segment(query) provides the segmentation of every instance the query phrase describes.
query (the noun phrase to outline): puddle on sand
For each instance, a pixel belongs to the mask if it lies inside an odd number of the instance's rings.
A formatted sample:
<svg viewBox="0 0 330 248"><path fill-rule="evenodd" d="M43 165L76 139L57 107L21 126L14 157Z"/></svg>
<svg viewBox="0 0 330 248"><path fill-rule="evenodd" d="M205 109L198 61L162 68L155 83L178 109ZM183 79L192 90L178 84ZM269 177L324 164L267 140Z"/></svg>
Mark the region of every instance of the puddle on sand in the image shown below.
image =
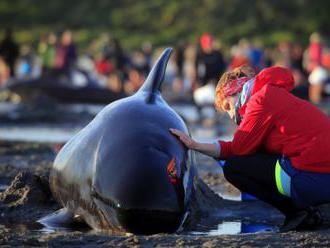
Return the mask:
<svg viewBox="0 0 330 248"><path fill-rule="evenodd" d="M191 231L187 233L183 232L182 235L205 236L210 236L231 235L246 234L261 233L276 232L277 228L273 226L269 226L262 224L246 224L239 221L230 221L228 222L223 222L217 225L215 228L206 230ZM93 232L93 230L88 227L84 225L77 228L73 227L55 227L57 228L50 227L46 227L36 222L35 223L25 224L19 224L5 225L5 227L17 232L25 232L29 231L41 233L46 233L63 232L68 233L72 232L79 231L87 233Z"/></svg>
<svg viewBox="0 0 330 248"><path fill-rule="evenodd" d="M51 227L45 226L37 222L30 222L32 223L18 224L7 224L9 223L4 224L4 227L16 232L22 232L20 233L31 232L43 234L45 233L48 234L58 232L62 232L69 233L79 231L87 233L91 231L91 230L88 226L84 225L79 225L72 227Z"/></svg>
<svg viewBox="0 0 330 248"><path fill-rule="evenodd" d="M8 186L9 185L4 185L0 184L0 192L1 192L5 191Z"/></svg>
<svg viewBox="0 0 330 248"><path fill-rule="evenodd" d="M254 224L248 223L250 224L243 223L239 221L233 221L231 222L223 222L219 224L218 225L218 226L212 229L205 231L193 231L188 233L191 235L214 236L223 235L234 235L238 234L255 233L275 232L277 230L276 227L274 227L262 224Z"/></svg>

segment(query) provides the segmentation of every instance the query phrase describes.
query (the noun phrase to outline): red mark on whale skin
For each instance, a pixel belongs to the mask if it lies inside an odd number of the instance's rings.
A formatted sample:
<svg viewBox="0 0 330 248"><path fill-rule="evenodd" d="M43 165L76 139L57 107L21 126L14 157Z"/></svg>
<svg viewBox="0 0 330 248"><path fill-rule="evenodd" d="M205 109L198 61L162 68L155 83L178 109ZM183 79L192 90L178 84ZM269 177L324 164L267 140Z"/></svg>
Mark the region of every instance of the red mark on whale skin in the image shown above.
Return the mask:
<svg viewBox="0 0 330 248"><path fill-rule="evenodd" d="M176 164L175 158L172 158L168 165L167 166L167 172L169 176L170 180L171 183L175 185L176 184L178 183L177 172L175 164Z"/></svg>

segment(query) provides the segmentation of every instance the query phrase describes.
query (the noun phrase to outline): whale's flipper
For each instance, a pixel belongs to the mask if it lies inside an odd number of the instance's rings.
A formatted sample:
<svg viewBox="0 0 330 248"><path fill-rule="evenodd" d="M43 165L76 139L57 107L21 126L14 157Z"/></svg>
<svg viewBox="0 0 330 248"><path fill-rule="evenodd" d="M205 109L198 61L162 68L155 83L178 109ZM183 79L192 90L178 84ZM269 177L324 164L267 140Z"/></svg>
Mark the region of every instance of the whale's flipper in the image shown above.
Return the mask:
<svg viewBox="0 0 330 248"><path fill-rule="evenodd" d="M46 216L36 221L48 228L64 228L72 226L76 221L75 222L74 216L75 218L73 211L72 211L67 208L63 208L59 210Z"/></svg>
<svg viewBox="0 0 330 248"><path fill-rule="evenodd" d="M147 99L147 103L152 103L154 100L154 94L160 91L161 85L164 79L167 64L173 49L171 48L166 48L154 65L148 76L146 80L142 86L139 90L139 92L143 91L149 93Z"/></svg>

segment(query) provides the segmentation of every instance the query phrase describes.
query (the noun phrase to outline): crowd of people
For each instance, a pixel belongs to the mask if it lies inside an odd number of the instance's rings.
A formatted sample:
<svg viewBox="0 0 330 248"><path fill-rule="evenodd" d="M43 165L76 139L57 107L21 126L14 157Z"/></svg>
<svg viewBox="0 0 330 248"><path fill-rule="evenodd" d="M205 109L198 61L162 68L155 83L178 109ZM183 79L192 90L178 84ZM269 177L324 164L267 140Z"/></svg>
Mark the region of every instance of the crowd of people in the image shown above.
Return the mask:
<svg viewBox="0 0 330 248"><path fill-rule="evenodd" d="M264 47L261 42L252 42L247 39L242 39L228 49L224 49L216 38L209 33L205 33L194 43L187 43L180 40L174 48L174 53L168 65L165 80L165 91L171 99L194 99L202 104L205 100L213 103L214 99L210 99L210 92L214 92L216 84L223 72L244 65L250 65L257 71L273 65L278 65L291 69L295 78L295 85L299 95L302 91L314 103L320 103L324 94L330 92L328 85L330 68L330 51L319 33L311 34L308 47L303 47L300 43L284 41L278 43L277 47ZM10 79L33 78L45 76L54 71L61 73L70 73L75 70L82 70L95 76L100 86L106 87L115 92L123 92L128 95L136 92L144 81L154 61L162 49L155 49L150 42L143 43L140 49L129 51L124 48L118 39L110 36L103 36L96 49L88 49L78 52L77 46L74 41L74 35L72 31L66 30L60 34L51 33L47 35L42 35L36 47L23 44L18 44L15 40L12 30L7 29L0 44L0 84L4 85Z"/></svg>

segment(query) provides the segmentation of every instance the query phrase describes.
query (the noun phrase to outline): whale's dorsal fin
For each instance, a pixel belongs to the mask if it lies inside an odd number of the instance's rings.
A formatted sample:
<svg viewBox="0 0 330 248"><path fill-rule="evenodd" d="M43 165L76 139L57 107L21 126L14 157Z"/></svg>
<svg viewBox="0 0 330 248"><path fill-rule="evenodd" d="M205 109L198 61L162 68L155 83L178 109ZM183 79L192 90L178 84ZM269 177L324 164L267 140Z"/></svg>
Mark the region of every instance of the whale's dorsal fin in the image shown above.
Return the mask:
<svg viewBox="0 0 330 248"><path fill-rule="evenodd" d="M147 78L144 83L139 90L139 92L141 91L146 92L148 93L146 101L148 102L146 103L153 103L154 101L154 97L155 93L159 92L161 87L162 82L163 82L167 64L173 49L171 48L166 48L159 58L158 59L151 70Z"/></svg>

